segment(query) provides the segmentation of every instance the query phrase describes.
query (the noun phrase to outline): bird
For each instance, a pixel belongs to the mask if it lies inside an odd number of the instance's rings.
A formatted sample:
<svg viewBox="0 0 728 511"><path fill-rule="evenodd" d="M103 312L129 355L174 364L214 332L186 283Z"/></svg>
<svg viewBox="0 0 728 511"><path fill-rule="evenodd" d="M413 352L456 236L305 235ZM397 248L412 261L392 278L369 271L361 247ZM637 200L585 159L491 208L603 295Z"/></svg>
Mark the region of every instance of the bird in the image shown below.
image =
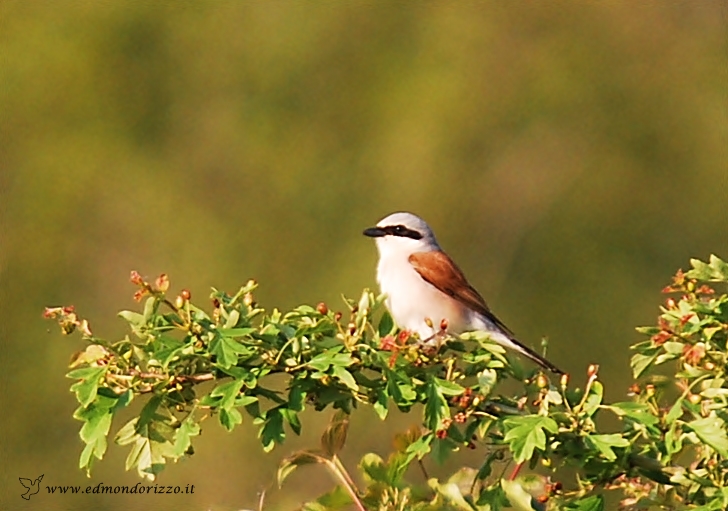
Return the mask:
<svg viewBox="0 0 728 511"><path fill-rule="evenodd" d="M43 478L43 474L34 480L26 478L19 477L20 484L25 487L27 491L22 495L21 495L24 499L29 500L30 496L34 495L38 493L40 488L40 483Z"/></svg>
<svg viewBox="0 0 728 511"><path fill-rule="evenodd" d="M469 282L457 264L442 250L430 226L421 218L410 212L396 212L385 217L373 227L363 230L364 235L375 239L379 255L377 270L377 279L381 292L386 295L385 303L396 324L401 328L417 334L422 342L432 338L438 333L437 326L445 326L448 333L457 334L469 331L486 331L495 342L521 354L554 373L564 374L559 368L532 349L518 341L505 324L493 314L483 298Z"/></svg>

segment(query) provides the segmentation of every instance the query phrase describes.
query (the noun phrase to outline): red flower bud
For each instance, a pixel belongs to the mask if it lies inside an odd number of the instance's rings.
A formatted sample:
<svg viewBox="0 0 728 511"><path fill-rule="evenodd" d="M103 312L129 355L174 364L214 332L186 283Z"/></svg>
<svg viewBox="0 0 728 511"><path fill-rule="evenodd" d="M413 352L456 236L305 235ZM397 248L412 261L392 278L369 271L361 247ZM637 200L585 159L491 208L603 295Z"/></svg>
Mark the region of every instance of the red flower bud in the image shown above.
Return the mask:
<svg viewBox="0 0 728 511"><path fill-rule="evenodd" d="M144 282L140 274L136 271L131 271L130 279L133 284L138 285L142 285L145 283Z"/></svg>
<svg viewBox="0 0 728 511"><path fill-rule="evenodd" d="M392 335L388 335L386 336L380 340L380 344L379 349L386 351L391 351L395 346L395 340L393 336Z"/></svg>
<svg viewBox="0 0 728 511"><path fill-rule="evenodd" d="M165 274L161 274L155 281L155 285L156 289L162 292L166 292L169 287L170 282L168 276Z"/></svg>

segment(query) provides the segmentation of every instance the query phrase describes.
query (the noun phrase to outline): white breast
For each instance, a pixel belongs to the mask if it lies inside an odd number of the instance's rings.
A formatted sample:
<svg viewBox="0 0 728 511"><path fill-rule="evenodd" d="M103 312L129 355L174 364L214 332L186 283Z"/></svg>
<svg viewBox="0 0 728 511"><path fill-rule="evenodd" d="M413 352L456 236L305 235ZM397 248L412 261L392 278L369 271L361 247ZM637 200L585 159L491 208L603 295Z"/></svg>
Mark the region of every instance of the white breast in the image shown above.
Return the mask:
<svg viewBox="0 0 728 511"><path fill-rule="evenodd" d="M387 295L386 304L393 318L399 327L417 333L422 340L426 339L438 330L441 320L447 319L449 332L457 333L467 330L472 321L472 312L468 309L424 280L414 269L405 256L391 256L380 258L377 271L377 279L382 293ZM429 318L434 325L434 329L427 326L425 318Z"/></svg>

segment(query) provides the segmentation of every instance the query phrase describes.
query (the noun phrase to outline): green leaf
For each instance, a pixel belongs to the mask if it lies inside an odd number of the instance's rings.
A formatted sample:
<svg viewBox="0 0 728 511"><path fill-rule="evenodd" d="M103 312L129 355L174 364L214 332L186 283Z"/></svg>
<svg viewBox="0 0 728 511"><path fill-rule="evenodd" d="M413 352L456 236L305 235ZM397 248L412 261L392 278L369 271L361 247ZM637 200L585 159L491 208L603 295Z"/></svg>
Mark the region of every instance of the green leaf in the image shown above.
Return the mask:
<svg viewBox="0 0 728 511"><path fill-rule="evenodd" d="M304 383L300 382L297 380L293 380L291 383L288 398L288 408L294 411L299 412L303 412L305 405L305 399L307 394L302 388Z"/></svg>
<svg viewBox="0 0 728 511"><path fill-rule="evenodd" d="M637 379L654 363L657 357L657 353L646 355L638 353L632 356L630 363L633 371L633 378Z"/></svg>
<svg viewBox="0 0 728 511"><path fill-rule="evenodd" d="M139 416L139 421L138 428L145 426L153 420L157 415L157 410L162 403L163 397L159 395L153 395L150 399L145 405L142 409Z"/></svg>
<svg viewBox="0 0 728 511"><path fill-rule="evenodd" d="M477 374L477 379L480 393L486 396L490 394L497 382L498 374L494 369L485 369Z"/></svg>
<svg viewBox="0 0 728 511"><path fill-rule="evenodd" d="M437 480L430 480L429 484L438 494L442 499L446 505L446 509L454 511L458 510L463 511L472 511L473 507L468 502L463 495L461 490L461 486L454 482L438 483Z"/></svg>
<svg viewBox="0 0 728 511"><path fill-rule="evenodd" d="M433 431L437 431L442 429L442 425L443 419L450 416L449 408L442 392L442 386L437 383L436 378L431 377L426 385L425 389L426 399L424 405L424 421L426 426Z"/></svg>
<svg viewBox="0 0 728 511"><path fill-rule="evenodd" d="M315 356L310 360L308 361L306 365L311 368L315 369L319 371L324 372L328 370L334 362L334 358L344 347L343 345L339 345L325 351Z"/></svg>
<svg viewBox="0 0 728 511"><path fill-rule="evenodd" d="M712 254L709 259L709 264L713 271L713 275L716 279L724 281L728 281L728 262L723 261L718 257L716 255Z"/></svg>
<svg viewBox="0 0 728 511"><path fill-rule="evenodd" d="M388 405L389 395L386 388L378 389L377 398L373 405L374 410L377 414L381 420L385 420L388 414Z"/></svg>
<svg viewBox="0 0 728 511"><path fill-rule="evenodd" d="M366 483L369 485L374 482L387 483L387 472L386 467L381 457L373 453L366 453L361 459L358 466Z"/></svg>
<svg viewBox="0 0 728 511"><path fill-rule="evenodd" d="M154 480L164 467L168 458L177 459L173 442L177 430L172 424L177 421L171 416L166 408L162 410L166 415L160 415L157 411L161 402L161 397L155 395L142 411L139 418L132 419L117 433L116 442L120 445L132 444L132 448L126 460L126 470L136 467L139 475L144 478Z"/></svg>
<svg viewBox="0 0 728 511"><path fill-rule="evenodd" d="M143 324L147 324L156 311L158 300L153 296L146 299L144 306L142 320Z"/></svg>
<svg viewBox="0 0 728 511"><path fill-rule="evenodd" d="M711 255L709 259L709 263L706 263L697 259L691 259L691 264L694 268L685 273L687 277L696 279L702 281L715 281L724 282L728 281L728 264L715 255Z"/></svg>
<svg viewBox="0 0 728 511"><path fill-rule="evenodd" d="M333 375L343 383L347 387L352 390L357 391L359 388L353 376L349 371L344 368L340 366L333 366Z"/></svg>
<svg viewBox="0 0 728 511"><path fill-rule="evenodd" d="M431 449L430 454L435 462L440 465L444 463L449 458L450 454L458 449L459 445L449 438L440 438L434 437L430 445Z"/></svg>
<svg viewBox="0 0 728 511"><path fill-rule="evenodd" d="M138 328L145 325L145 320L143 315L139 313L131 311L125 311L121 311L118 315L125 320L131 325Z"/></svg>
<svg viewBox="0 0 728 511"><path fill-rule="evenodd" d="M282 416L289 425L294 433L300 436L301 430L301 425L298 413L285 407L281 409Z"/></svg>
<svg viewBox="0 0 728 511"><path fill-rule="evenodd" d="M245 337L257 330L254 328L220 328L216 331L221 335L225 337Z"/></svg>
<svg viewBox="0 0 728 511"><path fill-rule="evenodd" d="M650 413L650 409L648 405L643 403L627 402L620 402L605 406L605 408L610 410L621 417L627 417L636 422L649 426L656 425L659 421L659 419Z"/></svg>
<svg viewBox="0 0 728 511"><path fill-rule="evenodd" d="M351 497L347 490L342 486L337 486L330 491L318 497L314 503L307 503L302 506L302 511L342 511L351 509L353 502Z"/></svg>
<svg viewBox="0 0 728 511"><path fill-rule="evenodd" d="M395 329L395 325L393 320L389 312L385 311L382 315L378 325L378 333L381 339L382 338L393 333Z"/></svg>
<svg viewBox="0 0 728 511"><path fill-rule="evenodd" d="M224 428L228 431L232 431L236 425L243 423L242 414L235 408L224 409L220 409L219 421Z"/></svg>
<svg viewBox="0 0 728 511"><path fill-rule="evenodd" d="M71 390L76 393L76 397L80 404L85 407L89 405L96 397L99 385L101 382L102 377L104 377L108 369L108 366L92 367L82 368L71 371L66 376L70 378L77 378L82 379L71 386Z"/></svg>
<svg viewBox="0 0 728 511"><path fill-rule="evenodd" d="M600 495L594 495L570 503L565 506L565 509L576 511L604 511L604 498Z"/></svg>
<svg viewBox="0 0 728 511"><path fill-rule="evenodd" d="M465 390L463 387L453 382L435 377L433 380L442 394L447 395L453 396L462 394Z"/></svg>
<svg viewBox="0 0 728 511"><path fill-rule="evenodd" d="M80 407L74 412L74 418L84 422L79 434L81 438L86 444L79 460L79 467L85 469L89 476L94 459L102 460L107 448L107 437L111 424L118 400L111 398L100 396L98 400L89 404L88 408Z"/></svg>
<svg viewBox="0 0 728 511"><path fill-rule="evenodd" d="M687 393L685 393L679 397L673 405L668 413L665 417L665 422L668 426L678 419L683 415L683 411L682 406Z"/></svg>
<svg viewBox="0 0 728 511"><path fill-rule="evenodd" d="M622 448L629 447L630 443L628 440L615 433L616 434L587 435L585 439L588 445L599 450L602 455L609 461L614 461L617 457L612 448L615 447Z"/></svg>
<svg viewBox="0 0 728 511"><path fill-rule="evenodd" d="M598 381L594 381L591 386L589 390L589 394L584 404L583 410L590 417L594 415L599 408L602 402L603 398L603 385Z"/></svg>
<svg viewBox="0 0 728 511"><path fill-rule="evenodd" d="M510 417L503 422L504 426L507 430L504 440L509 443L510 449L514 456L515 462L520 463L526 461L532 458L535 449L544 450L546 446L546 435L544 430L554 434L558 431L558 426L554 420L549 417L537 415L529 415L518 417Z"/></svg>
<svg viewBox="0 0 728 511"><path fill-rule="evenodd" d="M503 509L510 509L511 505L504 490L501 486L500 482L495 484L482 490L481 491L477 501L477 506L487 506L487 507L480 508L486 511L500 511Z"/></svg>
<svg viewBox="0 0 728 511"><path fill-rule="evenodd" d="M210 344L210 352L217 357L217 364L224 369L226 369L237 364L238 360L238 355L247 355L250 353L248 348L230 337L225 337L220 335L216 335Z"/></svg>
<svg viewBox="0 0 728 511"><path fill-rule="evenodd" d="M285 432L283 426L283 416L279 407L270 409L266 412L263 426L258 433L265 452L269 452L274 448L276 444L281 444L285 438Z"/></svg>
<svg viewBox="0 0 728 511"><path fill-rule="evenodd" d="M476 474L476 479L480 480L484 480L489 477L492 471L492 466L493 462L497 460L502 454L500 450L492 450L486 457L478 470Z"/></svg>
<svg viewBox="0 0 728 511"><path fill-rule="evenodd" d="M228 410L233 407L243 385L243 380L232 380L234 381L227 382L216 387L210 392L210 397L220 397L221 399L219 406L224 409Z"/></svg>
<svg viewBox="0 0 728 511"><path fill-rule="evenodd" d="M686 424L702 441L711 447L723 457L728 457L728 436L726 435L725 424L722 419L715 416L711 416L693 421Z"/></svg>
<svg viewBox="0 0 728 511"><path fill-rule="evenodd" d="M191 450L192 437L198 436L200 433L200 425L190 416L183 420L179 428L175 431L172 453L174 457L178 458L190 452Z"/></svg>
<svg viewBox="0 0 728 511"><path fill-rule="evenodd" d="M533 498L522 486L519 481L514 481L503 479L502 478L501 483L504 493L512 508L519 511L531 511L537 509L533 507Z"/></svg>
<svg viewBox="0 0 728 511"><path fill-rule="evenodd" d="M677 422L673 422L670 428L665 434L665 448L669 456L680 452L683 446L683 435L678 434L677 427Z"/></svg>
<svg viewBox="0 0 728 511"><path fill-rule="evenodd" d="M419 459L421 459L431 451L431 446L432 442L435 437L431 432L422 436L415 441L408 445L406 449L406 453L416 456Z"/></svg>

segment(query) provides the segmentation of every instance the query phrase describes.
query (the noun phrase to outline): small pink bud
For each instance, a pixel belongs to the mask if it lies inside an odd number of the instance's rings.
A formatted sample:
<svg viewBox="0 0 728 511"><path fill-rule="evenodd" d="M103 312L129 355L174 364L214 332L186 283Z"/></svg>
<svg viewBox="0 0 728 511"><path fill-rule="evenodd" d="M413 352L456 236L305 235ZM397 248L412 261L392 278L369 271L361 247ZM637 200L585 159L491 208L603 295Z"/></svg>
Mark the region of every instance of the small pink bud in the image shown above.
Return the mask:
<svg viewBox="0 0 728 511"><path fill-rule="evenodd" d="M133 284L138 285L142 285L145 283L144 282L140 274L136 271L131 271L130 279Z"/></svg>
<svg viewBox="0 0 728 511"><path fill-rule="evenodd" d="M158 290L162 292L166 292L169 287L170 282L168 276L165 274L161 274L155 281L155 286Z"/></svg>

